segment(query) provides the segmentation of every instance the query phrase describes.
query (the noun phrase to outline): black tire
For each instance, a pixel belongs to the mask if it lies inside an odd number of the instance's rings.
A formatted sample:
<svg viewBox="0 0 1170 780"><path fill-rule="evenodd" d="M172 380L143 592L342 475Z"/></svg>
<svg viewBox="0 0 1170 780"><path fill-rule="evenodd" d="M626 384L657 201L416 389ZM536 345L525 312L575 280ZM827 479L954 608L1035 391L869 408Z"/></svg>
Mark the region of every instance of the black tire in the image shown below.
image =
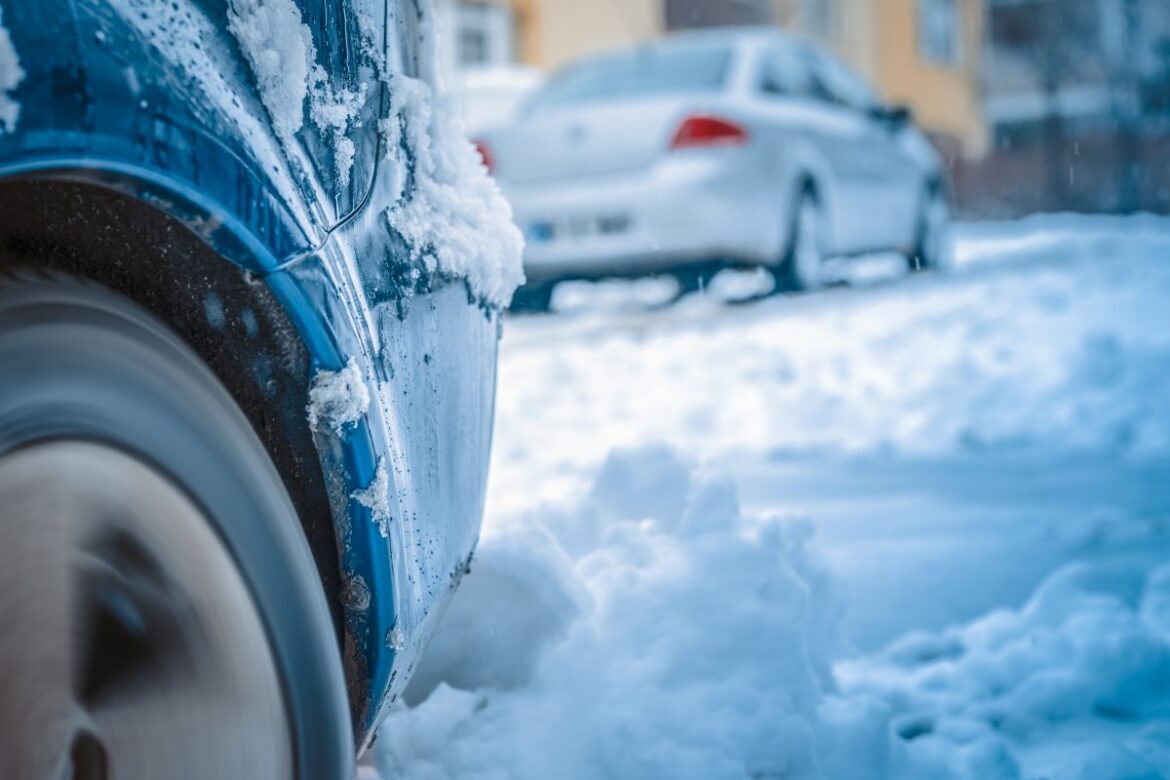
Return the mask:
<svg viewBox="0 0 1170 780"><path fill-rule="evenodd" d="M949 245L945 233L950 217L949 205L941 185L934 184L927 187L922 197L922 204L919 211L917 235L914 246L906 256L908 268L912 273L934 270L944 270L950 267L951 261Z"/></svg>
<svg viewBox="0 0 1170 780"><path fill-rule="evenodd" d="M690 263L677 267L672 273L678 284L678 291L676 299L681 298L687 295L700 292L707 288L719 270L718 264L713 262L703 262L699 263Z"/></svg>
<svg viewBox="0 0 1170 780"><path fill-rule="evenodd" d="M549 312L551 308L552 298L557 283L554 281L528 284L519 288L514 295L510 308L512 312L541 314Z"/></svg>
<svg viewBox="0 0 1170 780"><path fill-rule="evenodd" d="M792 205L788 217L790 221L789 240L780 262L768 268L774 280L774 293L800 293L812 291L820 286L815 273L824 259L822 229L819 221L823 219L823 209L814 189L809 185L805 185ZM812 272L803 266L801 260L802 249L808 246L807 242L820 246L820 255ZM806 235L809 229L806 211L814 212L817 216L814 235Z"/></svg>
<svg viewBox="0 0 1170 780"><path fill-rule="evenodd" d="M294 509L268 454L229 394L193 352L158 321L132 303L100 287L71 278L23 271L0 277L0 458L42 442L96 442L127 454L174 482L190 497L225 545L253 599L270 645L287 715L294 778L309 780L353 777L353 738L339 651L322 587Z"/></svg>

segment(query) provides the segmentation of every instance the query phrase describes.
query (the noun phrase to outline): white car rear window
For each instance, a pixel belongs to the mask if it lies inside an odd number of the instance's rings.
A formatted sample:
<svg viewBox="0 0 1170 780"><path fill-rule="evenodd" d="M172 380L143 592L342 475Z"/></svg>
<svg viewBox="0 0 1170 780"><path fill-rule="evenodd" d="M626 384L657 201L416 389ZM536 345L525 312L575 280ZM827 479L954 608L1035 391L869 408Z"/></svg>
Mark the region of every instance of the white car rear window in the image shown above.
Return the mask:
<svg viewBox="0 0 1170 780"><path fill-rule="evenodd" d="M553 80L535 99L534 108L611 98L697 91L713 91L722 88L727 78L732 57L731 49L727 47L702 48L652 48L594 59L571 68Z"/></svg>

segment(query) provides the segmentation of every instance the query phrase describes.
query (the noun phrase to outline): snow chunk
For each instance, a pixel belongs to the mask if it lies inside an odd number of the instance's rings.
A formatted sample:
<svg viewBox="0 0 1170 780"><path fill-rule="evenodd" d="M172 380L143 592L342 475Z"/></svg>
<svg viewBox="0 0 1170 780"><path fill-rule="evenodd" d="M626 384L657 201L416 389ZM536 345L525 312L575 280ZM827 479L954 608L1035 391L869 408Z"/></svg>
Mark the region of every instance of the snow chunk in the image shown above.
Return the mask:
<svg viewBox="0 0 1170 780"><path fill-rule="evenodd" d="M318 129L330 137L334 152L334 166L339 186L343 188L349 185L356 149L348 131L358 116L366 97L365 89L354 91L342 88L338 90L331 85L327 72L315 63L312 67L312 80L309 91L310 98L310 115Z"/></svg>
<svg viewBox="0 0 1170 780"><path fill-rule="evenodd" d="M332 145L334 157L334 173L340 188L349 186L356 149L350 133L366 99L365 85L356 90L336 86L331 82L329 71L319 63L312 35L293 0L231 0L229 11L229 29L237 39L254 73L263 103L269 114L278 137L287 147L294 143L296 133L303 129L306 103L311 121Z"/></svg>
<svg viewBox="0 0 1170 780"><path fill-rule="evenodd" d="M723 479L683 464L686 460L656 447L619 453L588 496L576 507L531 518L512 534L484 541L420 671L433 693L420 706L391 714L377 745L385 777L634 778L816 777L822 725L820 706L834 685L827 661L838 654L836 593L801 530L742 516ZM612 499L643 489L653 493L634 512L614 512ZM661 500L668 491L685 493L683 502ZM870 767L870 756L857 755L856 766ZM561 545L561 538L574 539L572 554ZM638 461L651 462L644 473L633 467Z"/></svg>
<svg viewBox="0 0 1170 780"><path fill-rule="evenodd" d="M397 653L403 651L406 646L406 636L404 631L399 628L394 628L389 631L386 638L386 646Z"/></svg>
<svg viewBox="0 0 1170 780"><path fill-rule="evenodd" d="M20 106L9 94L23 81L25 74L19 63L19 59L12 42L10 34L3 26L2 10L0 10L0 134L13 131L19 118Z"/></svg>
<svg viewBox="0 0 1170 780"><path fill-rule="evenodd" d="M396 74L390 78L395 112L389 124L400 128L401 137L413 158L415 181L403 200L387 211L389 227L404 238L410 248L411 258L429 276L466 279L474 295L495 306L505 307L524 278L522 266L523 238L513 222L511 208L485 170L476 150L463 135L462 120L447 97L437 96L425 82Z"/></svg>
<svg viewBox="0 0 1170 780"><path fill-rule="evenodd" d="M311 427L317 431L325 429L340 434L346 425L357 422L369 409L370 395L358 362L352 356L346 366L338 372L320 371L315 375L309 396L308 415Z"/></svg>
<svg viewBox="0 0 1170 780"><path fill-rule="evenodd" d="M384 459L379 459L374 479L366 489L354 492L351 497L361 505L371 511L373 521L376 523L383 538L389 538L389 526L392 521L392 517L389 500L390 484Z"/></svg>
<svg viewBox="0 0 1170 780"><path fill-rule="evenodd" d="M276 132L282 143L291 144L294 136L303 126L304 105L308 95L311 71L316 55L310 31L293 0L230 0L228 12L228 27L237 40L254 73L262 101L269 114Z"/></svg>
<svg viewBox="0 0 1170 780"><path fill-rule="evenodd" d="M441 93L437 73L435 11L431 0L419 3L423 22L420 49L420 69L430 82L397 74L386 74L392 102L390 121L383 122L387 153L395 156L405 146L413 179L403 199L386 211L388 226L408 243L412 261L426 277L466 280L474 296L496 307L505 307L524 278L522 265L523 237L513 222L511 208L484 167L477 151L466 138L461 112L453 98Z"/></svg>

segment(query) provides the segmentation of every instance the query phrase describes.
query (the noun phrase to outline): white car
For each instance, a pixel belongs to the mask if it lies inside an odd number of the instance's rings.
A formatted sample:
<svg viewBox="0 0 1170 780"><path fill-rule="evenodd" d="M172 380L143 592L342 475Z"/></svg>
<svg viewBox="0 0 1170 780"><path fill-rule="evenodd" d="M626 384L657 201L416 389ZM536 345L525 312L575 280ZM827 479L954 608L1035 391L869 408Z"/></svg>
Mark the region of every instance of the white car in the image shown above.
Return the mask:
<svg viewBox="0 0 1170 780"><path fill-rule="evenodd" d="M770 270L781 290L807 290L821 283L823 259L894 250L905 254L913 269L943 265L946 259L947 187L938 156L903 108L886 106L857 74L813 43L768 29L691 32L641 47L585 59L559 74L531 99L514 121L476 139L488 166L511 201L517 222L528 238L525 262L529 283L519 300L527 308L547 308L556 281L676 272L686 288L696 287L711 269L728 266L762 266Z"/></svg>
<svg viewBox="0 0 1170 780"><path fill-rule="evenodd" d="M524 101L545 83L544 73L535 68L524 66L499 66L472 69L460 74L455 78L451 92L463 116L467 131L474 137L513 120Z"/></svg>

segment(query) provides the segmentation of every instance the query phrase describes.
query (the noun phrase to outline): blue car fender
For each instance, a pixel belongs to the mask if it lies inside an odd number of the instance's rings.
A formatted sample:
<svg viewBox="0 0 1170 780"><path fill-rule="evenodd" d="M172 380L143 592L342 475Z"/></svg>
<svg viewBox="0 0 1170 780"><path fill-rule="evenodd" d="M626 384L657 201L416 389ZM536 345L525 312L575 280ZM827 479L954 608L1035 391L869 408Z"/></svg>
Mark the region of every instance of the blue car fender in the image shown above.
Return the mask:
<svg viewBox="0 0 1170 780"><path fill-rule="evenodd" d="M472 557L483 513L494 401L496 351L503 307L519 279L520 242L502 200L441 113L432 114L434 74L433 50L433 12L429 1L384 4L377 0L263 0L307 24L320 50L327 36L346 36L333 49L366 52L372 61L362 72L362 96L378 109L377 127L345 127L377 150L365 168L353 167L353 196L339 198L312 149L280 127L255 62L230 26L235 4L217 0L0 0L0 87L9 106L0 101L0 182L71 181L118 194L154 209L193 234L250 284L263 284L292 325L308 356L309 410L293 410L311 430L329 504L339 571L338 592L326 594L340 606L343 649L357 746L368 744L384 710L404 688L415 660ZM483 258L444 246L444 231L461 231L458 249L482 232ZM349 393L349 412L334 420L319 405L335 392ZM380 12L385 40L372 54L367 21ZM450 210L443 204L458 191L474 199ZM174 272L159 258L158 274ZM335 63L318 62L327 74Z"/></svg>

